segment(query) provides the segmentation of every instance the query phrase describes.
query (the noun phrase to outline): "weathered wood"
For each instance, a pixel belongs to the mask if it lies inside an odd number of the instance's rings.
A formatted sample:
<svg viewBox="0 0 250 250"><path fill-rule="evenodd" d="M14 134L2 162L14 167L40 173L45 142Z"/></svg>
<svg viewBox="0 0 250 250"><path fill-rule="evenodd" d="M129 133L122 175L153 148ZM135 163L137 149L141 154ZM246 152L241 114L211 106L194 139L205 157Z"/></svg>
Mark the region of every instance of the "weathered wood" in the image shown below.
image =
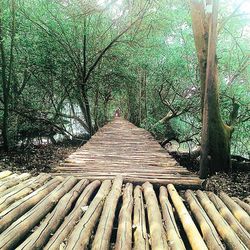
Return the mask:
<svg viewBox="0 0 250 250"><path fill-rule="evenodd" d="M146 226L145 209L144 207L143 196L140 186L136 186L134 190L134 211L133 220L134 234L133 232L134 238L134 250L149 250L149 244Z"/></svg>
<svg viewBox="0 0 250 250"><path fill-rule="evenodd" d="M199 190L196 193L199 201L203 208L206 212L218 232L224 241L228 248L228 249L235 250L244 250L248 249L227 223L220 214L217 210L214 205L209 199L206 194Z"/></svg>
<svg viewBox="0 0 250 250"><path fill-rule="evenodd" d="M29 179L29 180L23 188L19 189L19 188L11 192L6 193L5 195L0 198L0 212L1 212L9 206L16 201L17 201L30 193L35 189L36 189L43 185L50 177L49 175L44 174L40 174L38 177Z"/></svg>
<svg viewBox="0 0 250 250"><path fill-rule="evenodd" d="M146 201L148 218L150 234L151 244L152 249L168 249L167 241L166 236L162 223L162 218L159 207L158 203L157 198L152 185L148 182L147 182L143 184L143 190L144 196Z"/></svg>
<svg viewBox="0 0 250 250"><path fill-rule="evenodd" d="M0 172L0 178L1 180L12 174L12 172L8 170Z"/></svg>
<svg viewBox="0 0 250 250"><path fill-rule="evenodd" d="M182 200L178 193L172 184L168 184L167 188L170 195L175 208L180 219L192 249L202 250L200 249L208 249L199 232L191 217L182 201Z"/></svg>
<svg viewBox="0 0 250 250"><path fill-rule="evenodd" d="M0 249L14 249L17 245L34 226L37 225L44 216L51 211L60 198L74 186L77 182L76 178L72 177L68 177L52 192L48 195L29 211L17 220L0 235Z"/></svg>
<svg viewBox="0 0 250 250"><path fill-rule="evenodd" d="M50 181L43 186L38 189L22 199L15 202L2 212L0 214L0 232L1 232L6 229L9 225L20 217L39 202L41 200L54 189L56 188L56 186L64 179L61 177L56 177Z"/></svg>
<svg viewBox="0 0 250 250"><path fill-rule="evenodd" d="M0 182L0 192L2 192L16 185L22 181L27 179L30 178L31 175L27 173L25 173L23 174L14 176L14 177L2 182L1 184Z"/></svg>
<svg viewBox="0 0 250 250"><path fill-rule="evenodd" d="M235 202L225 193L224 192L220 192L219 196L222 200L225 203L232 213L246 230L247 230L248 233L250 233L250 216Z"/></svg>
<svg viewBox="0 0 250 250"><path fill-rule="evenodd" d="M73 229L84 213L87 206L89 200L93 193L100 185L100 181L96 180L88 185L84 190L78 200L74 208L71 213L67 216L62 224L55 233L44 248L44 250L53 249L59 249L61 244L64 240L70 233Z"/></svg>
<svg viewBox="0 0 250 250"><path fill-rule="evenodd" d="M113 179L116 175L121 174L125 182L130 182L141 185L147 181L164 185L172 183L181 187L195 187L201 188L203 181L198 178L198 176L190 172L185 168L180 166L160 145L146 130L138 128L124 119L118 117L98 131L86 144L66 159L64 163L59 165L56 169L60 175L72 175L91 180L100 180Z"/></svg>
<svg viewBox="0 0 250 250"><path fill-rule="evenodd" d="M34 183L34 180L38 180L40 178L47 178L47 179L51 178L51 175L50 174L42 173L40 174L38 175L40 176L33 177L28 179L24 181L23 181L17 185L10 188L9 188L3 192L0 193L0 198L10 193L17 193L21 191L26 187L27 187L33 183ZM46 179L44 182L47 181ZM35 186L34 189L36 188Z"/></svg>
<svg viewBox="0 0 250 250"><path fill-rule="evenodd" d="M250 217L250 205L248 204L236 197L231 198L243 209L247 212Z"/></svg>
<svg viewBox="0 0 250 250"><path fill-rule="evenodd" d="M167 241L169 246L171 250L182 250L186 249L184 244L179 233L178 228L176 224L173 212L173 209L168 199L168 195L166 187L162 186L160 188L160 197L159 195L162 212L163 218L163 222L167 237Z"/></svg>
<svg viewBox="0 0 250 250"><path fill-rule="evenodd" d="M132 249L132 221L133 201L133 186L131 183L127 183L123 191L123 202L122 207L119 214L119 221L117 235L116 241L115 250L128 250Z"/></svg>
<svg viewBox="0 0 250 250"><path fill-rule="evenodd" d="M121 176L117 176L119 177L116 177L113 183L112 188L109 194L106 199L101 217L98 226L91 249L96 250L105 250L109 249L111 235L113 227L113 224L115 216L115 212L119 198L121 194L121 190L123 181Z"/></svg>
<svg viewBox="0 0 250 250"><path fill-rule="evenodd" d="M203 237L204 240L209 249L219 250L220 249L225 249L225 248L221 242L220 238L215 228L204 210L192 191L188 189L185 193L185 197L194 216L200 227Z"/></svg>
<svg viewBox="0 0 250 250"><path fill-rule="evenodd" d="M60 225L66 215L67 215L71 208L73 204L79 196L88 183L87 179L83 179L78 182L73 188L60 199L57 205L54 209L46 218L42 223L20 246L15 249L17 250L21 250L21 249L25 250L40 249L46 244L49 239L50 235L55 233L55 232Z"/></svg>
<svg viewBox="0 0 250 250"><path fill-rule="evenodd" d="M111 185L111 180L107 180L102 182L102 184L98 192L88 208L86 212L81 219L74 229L69 237L68 243L66 249L71 250L86 249L88 245L93 228L95 227L101 214L104 202L107 196L110 191Z"/></svg>
<svg viewBox="0 0 250 250"><path fill-rule="evenodd" d="M218 196L211 192L208 192L207 194L209 198L213 203L219 212L226 221L235 232L245 245L250 249L250 236L248 233L235 217L233 215L227 207ZM250 219L249 222L247 223L250 223Z"/></svg>

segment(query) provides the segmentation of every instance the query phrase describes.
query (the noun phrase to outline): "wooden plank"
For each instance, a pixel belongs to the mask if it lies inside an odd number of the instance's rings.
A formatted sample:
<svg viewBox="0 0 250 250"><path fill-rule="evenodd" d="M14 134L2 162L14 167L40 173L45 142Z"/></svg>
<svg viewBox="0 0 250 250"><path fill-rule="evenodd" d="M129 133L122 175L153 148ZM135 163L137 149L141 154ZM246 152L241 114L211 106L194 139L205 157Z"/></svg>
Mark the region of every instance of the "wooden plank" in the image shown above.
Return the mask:
<svg viewBox="0 0 250 250"><path fill-rule="evenodd" d="M198 223L202 233L204 241L205 241L209 249L225 249L225 248L221 242L220 238L216 230L211 221L202 207L192 190L187 190L185 193L185 197L193 214L195 218Z"/></svg>
<svg viewBox="0 0 250 250"><path fill-rule="evenodd" d="M18 247L17 246L16 250L23 250L42 249L49 239L51 234L54 234L66 215L67 215L71 208L73 204L79 196L88 183L87 179L82 179L67 193L61 198L54 209L46 218L36 230Z"/></svg>
<svg viewBox="0 0 250 250"><path fill-rule="evenodd" d="M107 180L105 180L102 184L98 192L88 208L86 212L74 229L69 237L66 249L70 250L87 249L88 244L90 240L90 237L92 233L92 231L96 225L100 216L103 206L105 200L110 190L111 186L111 181Z"/></svg>
<svg viewBox="0 0 250 250"><path fill-rule="evenodd" d="M160 188L160 197L159 195L162 212L163 218L163 223L166 233L168 244L171 250L182 250L186 249L184 244L181 238L175 219L173 212L173 209L168 199L168 196L166 187L162 186Z"/></svg>
<svg viewBox="0 0 250 250"><path fill-rule="evenodd" d="M144 204L143 199L143 195L140 186L136 186L134 190L134 214L133 218L134 236L134 250L149 250L149 244L146 226L146 221Z"/></svg>
<svg viewBox="0 0 250 250"><path fill-rule="evenodd" d="M43 199L38 204L8 227L0 236L0 249L14 249L18 244L35 225L37 225L44 216L51 211L59 199L75 185L77 181L73 176L67 178L52 192Z"/></svg>
<svg viewBox="0 0 250 250"><path fill-rule="evenodd" d="M219 195L219 196L222 200L227 206L233 214L241 224L247 231L250 235L250 216L235 202L225 193L221 191Z"/></svg>
<svg viewBox="0 0 250 250"><path fill-rule="evenodd" d="M128 250L132 249L132 221L133 201L133 186L131 183L127 183L123 191L123 202L122 207L119 214L119 219L117 235L115 247L115 250Z"/></svg>
<svg viewBox="0 0 250 250"><path fill-rule="evenodd" d="M152 249L169 249L168 246L166 236L162 223L162 218L158 204L157 198L152 185L148 182L147 182L143 184L143 191L147 206L148 222L149 222L150 236Z"/></svg>
<svg viewBox="0 0 250 250"><path fill-rule="evenodd" d="M186 208L182 201L182 200L175 188L171 183L167 187L169 193L171 197L173 203L184 229L192 249L196 250L200 250L202 249L206 250L208 249L196 226Z"/></svg>
<svg viewBox="0 0 250 250"><path fill-rule="evenodd" d="M222 238L229 249L238 250L246 250L248 249L245 245L235 233L232 229L220 214L213 204L204 192L198 190L196 193L199 201L206 213L209 217L218 232Z"/></svg>
<svg viewBox="0 0 250 250"><path fill-rule="evenodd" d="M78 200L74 208L71 213L67 216L62 224L56 232L52 237L44 248L44 250L53 249L60 249L60 245L63 245L63 242L65 239L70 233L74 228L74 227L78 222L85 212L90 198L95 190L100 186L101 182L97 180L88 185L84 190Z"/></svg>
<svg viewBox="0 0 250 250"><path fill-rule="evenodd" d="M101 249L104 250L108 250L110 245L110 240L113 227L113 224L115 216L115 211L117 206L118 200L121 194L121 191L123 180L121 176L117 176L114 180L111 191L110 192L106 199L101 217L98 226L92 245L92 249L95 250Z"/></svg>
<svg viewBox="0 0 250 250"><path fill-rule="evenodd" d="M50 181L27 196L15 202L2 212L0 214L0 233L4 230L12 223L34 206L55 188L63 179L62 177L56 177Z"/></svg>

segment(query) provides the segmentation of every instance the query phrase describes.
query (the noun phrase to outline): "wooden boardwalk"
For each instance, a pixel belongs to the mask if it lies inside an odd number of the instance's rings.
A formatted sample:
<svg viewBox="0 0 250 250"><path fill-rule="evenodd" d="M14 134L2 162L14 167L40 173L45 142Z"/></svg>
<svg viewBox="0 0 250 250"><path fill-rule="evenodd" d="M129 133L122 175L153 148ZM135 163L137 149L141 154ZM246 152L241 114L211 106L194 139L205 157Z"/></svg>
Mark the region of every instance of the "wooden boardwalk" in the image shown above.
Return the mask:
<svg viewBox="0 0 250 250"><path fill-rule="evenodd" d="M109 123L98 131L87 143L67 158L65 162L56 168L57 174L64 176L71 175L92 180L99 179L97 180L112 179L118 174L122 175L125 181L140 184L148 181L155 184L174 184L178 187L201 187L203 181L199 179L197 175L193 174L183 167L178 164L159 144L148 131L137 127L123 118L116 117L113 121Z"/></svg>
<svg viewBox="0 0 250 250"><path fill-rule="evenodd" d="M49 174L41 174L35 178L27 174L17 175L8 171L0 172L0 250L62 249L75 250L81 249L106 250L112 249L121 250L161 250L174 249L178 250L191 249L197 250L210 249L250 249L250 205L238 199L232 199L224 193L217 195L211 192L186 190L185 195L180 196L172 184L158 187L147 182L140 186L134 186L130 183L124 184L120 175L113 180L91 181L70 176L65 178L60 176L56 177Z"/></svg>

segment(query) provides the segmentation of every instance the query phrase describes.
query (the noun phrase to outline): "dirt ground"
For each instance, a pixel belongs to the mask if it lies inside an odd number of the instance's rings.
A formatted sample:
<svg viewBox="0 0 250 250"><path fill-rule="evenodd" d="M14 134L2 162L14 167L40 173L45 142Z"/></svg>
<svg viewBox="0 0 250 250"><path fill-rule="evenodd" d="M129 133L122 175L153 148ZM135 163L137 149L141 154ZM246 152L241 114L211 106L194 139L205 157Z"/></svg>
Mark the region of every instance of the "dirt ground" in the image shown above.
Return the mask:
<svg viewBox="0 0 250 250"><path fill-rule="evenodd" d="M79 145L74 145L67 143L66 144L41 146L33 146L28 148L15 150L7 154L0 150L0 171L5 170L10 170L14 172L29 172L33 174L37 174L41 172L48 172L53 171L53 167L59 164L79 147ZM207 189L216 193L222 190L232 197L237 197L243 199L250 196L250 176L248 171L237 170L231 174L222 173L218 173L207 180ZM182 162L180 162L181 165L186 165Z"/></svg>
<svg viewBox="0 0 250 250"><path fill-rule="evenodd" d="M72 145L67 143L67 144L52 145L48 145L34 146L28 148L12 150L7 155L4 151L0 151L0 171L5 170L9 170L15 172L28 172L33 174L37 174L41 172L48 172L53 171L53 167L60 163L78 148L78 145Z"/></svg>

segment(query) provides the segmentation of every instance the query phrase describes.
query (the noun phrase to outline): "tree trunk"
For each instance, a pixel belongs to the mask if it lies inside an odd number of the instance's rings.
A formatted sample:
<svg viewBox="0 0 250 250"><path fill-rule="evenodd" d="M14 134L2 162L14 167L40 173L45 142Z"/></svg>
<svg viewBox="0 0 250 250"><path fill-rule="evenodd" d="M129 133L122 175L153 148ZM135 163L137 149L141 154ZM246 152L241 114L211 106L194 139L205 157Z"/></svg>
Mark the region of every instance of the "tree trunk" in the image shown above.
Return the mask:
<svg viewBox="0 0 250 250"><path fill-rule="evenodd" d="M219 106L218 73L216 57L217 26L218 8L218 0L210 1L211 0L206 1L206 7L202 1L191 0L191 4L192 22L196 48L200 68L201 88L202 122L201 156L200 167L200 178L206 178L209 174L213 174L217 171L228 171L231 169L230 150L230 138L232 129L223 123L221 116ZM205 8L207 8L207 12L205 15ZM208 10L212 7L212 11Z"/></svg>
<svg viewBox="0 0 250 250"><path fill-rule="evenodd" d="M7 75L7 65L5 53L3 31L3 27L2 14L3 16L2 10L2 6L0 9L0 47L1 57L1 61L2 71L1 69L2 74L1 74L3 89L3 105L4 103L3 112L3 116L2 121L3 125L2 130L3 142L4 150L7 151L9 150L9 145L8 130L8 126L9 108L8 110L9 102L8 84Z"/></svg>

